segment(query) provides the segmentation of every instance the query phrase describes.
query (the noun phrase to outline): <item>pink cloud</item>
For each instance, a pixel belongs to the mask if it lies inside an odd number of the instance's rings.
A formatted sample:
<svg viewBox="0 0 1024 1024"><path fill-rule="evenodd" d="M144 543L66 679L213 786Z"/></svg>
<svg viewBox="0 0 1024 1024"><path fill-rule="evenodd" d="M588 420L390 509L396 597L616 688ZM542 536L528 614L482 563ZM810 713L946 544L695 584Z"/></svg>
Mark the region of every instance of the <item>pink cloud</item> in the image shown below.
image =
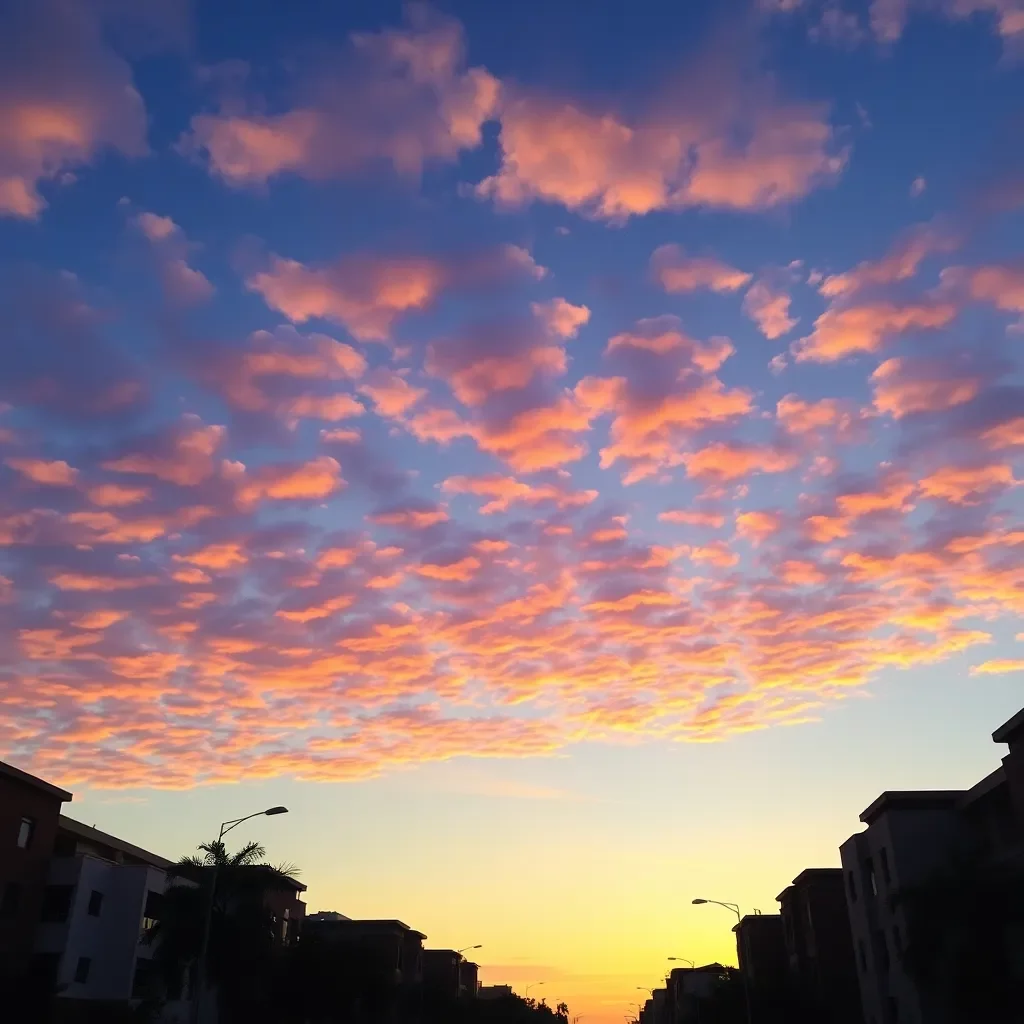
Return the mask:
<svg viewBox="0 0 1024 1024"><path fill-rule="evenodd" d="M983 381L981 375L957 371L956 367L938 360L893 358L883 361L870 377L874 390L874 403L879 412L887 413L898 419L915 413L941 411L969 402L980 392Z"/></svg>
<svg viewBox="0 0 1024 1024"><path fill-rule="evenodd" d="M781 518L777 513L762 510L739 513L736 517L736 534L756 545L778 532L782 524Z"/></svg>
<svg viewBox="0 0 1024 1024"><path fill-rule="evenodd" d="M493 474L475 477L459 476L449 477L443 482L442 489L447 493L472 495L487 499L479 511L485 515L507 511L513 503L522 503L533 505L550 502L559 508L579 508L592 502L599 496L596 490L576 491L556 483L529 484L514 478Z"/></svg>
<svg viewBox="0 0 1024 1024"><path fill-rule="evenodd" d="M499 82L483 68L465 66L465 42L461 24L422 5L407 5L404 27L375 33L357 33L350 36L349 47L324 70L311 73L300 87L302 98L294 108L278 114L257 113L260 103L255 99L240 110L228 106L221 113L196 115L182 143L185 149L203 155L212 172L234 187L260 185L277 175L292 173L316 180L347 176L384 164L404 175L418 175L428 162L453 162L462 151L479 146L483 124L495 114L500 92Z"/></svg>
<svg viewBox="0 0 1024 1024"><path fill-rule="evenodd" d="M329 456L320 456L304 463L271 465L261 467L251 474L247 472L238 477L236 499L241 507L250 508L264 500L279 500L318 501L329 497L345 485L341 475L339 462Z"/></svg>
<svg viewBox="0 0 1024 1024"><path fill-rule="evenodd" d="M655 280L669 293L686 292L706 288L719 293L734 292L749 283L752 275L736 269L713 257L686 256L681 247L675 244L659 246L652 255L650 265Z"/></svg>
<svg viewBox="0 0 1024 1024"><path fill-rule="evenodd" d="M994 491L1000 491L1017 486L1021 482L1014 479L1012 467L1007 464L996 463L977 467L962 467L950 466L944 467L922 478L919 482L922 495L927 498L944 500L957 505L973 505L981 503Z"/></svg>
<svg viewBox="0 0 1024 1024"><path fill-rule="evenodd" d="M444 507L431 503L409 503L376 510L367 517L371 523L377 525L408 528L414 530L422 530L447 521L449 517Z"/></svg>
<svg viewBox="0 0 1024 1024"><path fill-rule="evenodd" d="M226 438L225 427L216 425L204 426L196 417L186 416L177 425L163 433L152 437L144 450L138 450L103 462L103 468L110 471L128 474L148 475L183 486L194 486L212 476L217 467L214 456Z"/></svg>
<svg viewBox="0 0 1024 1024"><path fill-rule="evenodd" d="M51 461L28 458L7 458L4 463L17 472L28 481L39 485L67 487L74 486L79 472L63 460L55 460Z"/></svg>
<svg viewBox="0 0 1024 1024"><path fill-rule="evenodd" d="M551 334L566 339L575 337L579 331L590 319L590 309L583 305L577 306L560 297L543 302L531 304L531 310Z"/></svg>
<svg viewBox="0 0 1024 1024"><path fill-rule="evenodd" d="M0 215L35 219L48 204L38 189L43 182L70 180L73 169L93 162L104 149L114 149L129 157L146 153L146 116L142 98L134 87L130 66L107 45L99 10L93 5L66 4L51 0L39 0L10 11L5 33L19 44L7 54L0 70Z"/></svg>
<svg viewBox="0 0 1024 1024"><path fill-rule="evenodd" d="M763 280L755 283L747 290L743 303L743 312L754 321L767 339L775 340L793 329L799 321L789 315L791 300L790 296L785 292L774 288Z"/></svg>
<svg viewBox="0 0 1024 1024"><path fill-rule="evenodd" d="M787 471L797 465L799 458L795 453L766 446L728 442L716 442L696 452L683 454L682 459L689 477L716 482L728 482L745 477L755 472L776 473Z"/></svg>
<svg viewBox="0 0 1024 1024"><path fill-rule="evenodd" d="M831 308L816 319L813 332L795 343L792 348L797 361L834 362L862 352L876 352L893 336L920 330L935 330L949 325L958 314L958 307L951 302L927 301L900 303L884 300L880 300L848 306Z"/></svg>

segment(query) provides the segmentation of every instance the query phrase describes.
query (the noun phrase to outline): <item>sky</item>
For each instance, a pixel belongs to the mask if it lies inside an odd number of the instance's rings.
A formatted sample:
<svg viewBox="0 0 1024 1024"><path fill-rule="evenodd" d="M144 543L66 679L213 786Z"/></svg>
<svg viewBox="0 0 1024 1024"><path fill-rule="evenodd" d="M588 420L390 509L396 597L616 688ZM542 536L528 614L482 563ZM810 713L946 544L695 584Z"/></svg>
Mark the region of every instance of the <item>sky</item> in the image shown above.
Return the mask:
<svg viewBox="0 0 1024 1024"><path fill-rule="evenodd" d="M310 908L405 920L441 947L478 945L484 979L566 1002L589 1023L619 1021L678 957L735 962L728 910L690 903L699 896L772 912L776 896L803 867L834 865L861 812L883 789L968 787L999 764L990 733L1024 704L1022 468L1024 445L1024 2L1016 0L765 0L758 3L394 3L3 0L0 94L0 757L75 791L69 814L171 858L190 852L225 820L282 802L291 814L247 823L233 835L301 868Z"/></svg>

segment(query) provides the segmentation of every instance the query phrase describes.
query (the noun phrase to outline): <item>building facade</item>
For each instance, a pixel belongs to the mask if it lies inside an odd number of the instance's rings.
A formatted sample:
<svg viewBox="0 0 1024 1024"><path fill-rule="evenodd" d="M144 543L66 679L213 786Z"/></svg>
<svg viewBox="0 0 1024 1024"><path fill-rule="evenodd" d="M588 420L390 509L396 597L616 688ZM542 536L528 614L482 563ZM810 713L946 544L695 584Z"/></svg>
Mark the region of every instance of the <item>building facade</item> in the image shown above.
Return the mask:
<svg viewBox="0 0 1024 1024"><path fill-rule="evenodd" d="M72 799L72 794L5 763L0 761L0 977L23 975L31 966L35 935L41 913L48 869L55 839L62 805Z"/></svg>
<svg viewBox="0 0 1024 1024"><path fill-rule="evenodd" d="M1011 748L999 768L968 790L885 792L860 815L866 829L852 836L840 850L865 1024L943 1024L951 1018L947 998L917 983L905 967L904 958L910 927L905 903L899 895L927 885L959 859L970 858L983 865L1016 864L1024 869L1024 710L994 732L992 739Z"/></svg>
<svg viewBox="0 0 1024 1024"><path fill-rule="evenodd" d="M778 897L788 964L790 987L797 1004L819 1024L858 1024L862 1021L859 984L842 868L818 868L804 870Z"/></svg>
<svg viewBox="0 0 1024 1024"><path fill-rule="evenodd" d="M47 874L40 924L35 937L35 952L41 970L46 970L60 995L77 999L123 1001L137 995L150 976L153 951L147 934L157 919L171 861L76 821L61 815Z"/></svg>

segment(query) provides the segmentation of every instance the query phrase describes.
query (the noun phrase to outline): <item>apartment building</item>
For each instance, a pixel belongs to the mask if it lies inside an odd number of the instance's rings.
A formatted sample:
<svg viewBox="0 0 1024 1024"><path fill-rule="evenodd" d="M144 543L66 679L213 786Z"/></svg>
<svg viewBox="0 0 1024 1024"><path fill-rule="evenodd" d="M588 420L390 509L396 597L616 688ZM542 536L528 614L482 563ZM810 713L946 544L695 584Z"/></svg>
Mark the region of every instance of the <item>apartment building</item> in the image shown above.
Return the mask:
<svg viewBox="0 0 1024 1024"><path fill-rule="evenodd" d="M36 928L42 905L48 870L62 805L72 799L72 794L8 764L0 761L0 977L23 975L30 967Z"/></svg>
<svg viewBox="0 0 1024 1024"><path fill-rule="evenodd" d="M915 983L902 961L910 929L906 909L897 894L928 883L960 853L985 858L993 864L1010 860L1024 865L1024 710L994 732L992 739L1011 748L999 768L968 790L883 792L859 817L867 828L851 837L840 849L865 1024L946 1024L950 1011L943 997Z"/></svg>
<svg viewBox="0 0 1024 1024"><path fill-rule="evenodd" d="M842 868L812 868L802 871L777 898L780 906L791 991L800 1005L820 1024L858 1024L862 1021L859 986Z"/></svg>
<svg viewBox="0 0 1024 1024"><path fill-rule="evenodd" d="M150 979L153 950L146 935L158 917L171 861L73 819L61 815L50 861L34 945L38 968L62 996L78 999L124 1001L138 995Z"/></svg>

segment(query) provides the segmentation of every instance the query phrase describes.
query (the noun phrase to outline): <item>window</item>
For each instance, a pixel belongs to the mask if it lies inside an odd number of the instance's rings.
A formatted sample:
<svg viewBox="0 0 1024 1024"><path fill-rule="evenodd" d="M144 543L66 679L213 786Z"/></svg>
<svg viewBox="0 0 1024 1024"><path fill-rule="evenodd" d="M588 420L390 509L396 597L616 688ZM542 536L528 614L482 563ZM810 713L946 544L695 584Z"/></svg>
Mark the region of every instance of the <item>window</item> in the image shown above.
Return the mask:
<svg viewBox="0 0 1024 1024"><path fill-rule="evenodd" d="M868 968L868 964L865 945L863 940L858 940L857 946L858 950L858 958L862 972L867 972Z"/></svg>
<svg viewBox="0 0 1024 1024"><path fill-rule="evenodd" d="M44 889L41 913L41 920L50 923L62 922L66 920L70 911L73 892L73 886L67 885L49 885Z"/></svg>
<svg viewBox="0 0 1024 1024"><path fill-rule="evenodd" d="M26 816L21 818L17 839L17 846L22 849L29 849L35 832L35 819Z"/></svg>
<svg viewBox="0 0 1024 1024"><path fill-rule="evenodd" d="M856 903L858 898L857 893L856 879L853 870L847 872L848 891L851 902Z"/></svg>
<svg viewBox="0 0 1024 1024"><path fill-rule="evenodd" d="M869 857L865 863L865 868L868 879L868 884L872 895L877 897L878 893L878 887L873 858Z"/></svg>
<svg viewBox="0 0 1024 1024"><path fill-rule="evenodd" d="M91 966L91 958L82 956L78 958L74 975L74 983L83 984L87 983Z"/></svg>
<svg viewBox="0 0 1024 1024"><path fill-rule="evenodd" d="M879 852L880 865L883 878L887 887L891 885L891 877L889 861L887 849L883 848Z"/></svg>
<svg viewBox="0 0 1024 1024"><path fill-rule="evenodd" d="M148 890L143 914L141 942L147 942L149 934L157 924L161 916L163 894L153 890Z"/></svg>
<svg viewBox="0 0 1024 1024"><path fill-rule="evenodd" d="M888 947L884 931L879 930L875 934L875 944L879 963L883 973L887 973L890 968L890 959Z"/></svg>
<svg viewBox="0 0 1024 1024"><path fill-rule="evenodd" d="M88 902L87 912L89 916L99 917L101 912L104 895L101 891L92 890Z"/></svg>
<svg viewBox="0 0 1024 1024"><path fill-rule="evenodd" d="M20 908L23 891L23 887L21 883L17 882L8 882L0 899L0 918L11 918L17 916Z"/></svg>

